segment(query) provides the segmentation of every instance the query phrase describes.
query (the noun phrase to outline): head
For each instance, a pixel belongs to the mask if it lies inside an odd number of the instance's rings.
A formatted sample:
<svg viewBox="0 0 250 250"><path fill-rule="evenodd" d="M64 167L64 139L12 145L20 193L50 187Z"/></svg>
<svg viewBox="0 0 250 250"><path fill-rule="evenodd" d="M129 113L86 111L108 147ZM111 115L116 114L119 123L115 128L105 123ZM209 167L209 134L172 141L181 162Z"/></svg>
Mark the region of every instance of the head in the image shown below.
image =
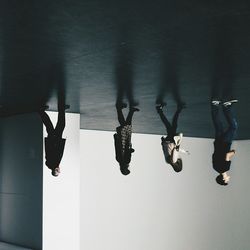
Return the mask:
<svg viewBox="0 0 250 250"><path fill-rule="evenodd" d="M182 167L183 165L182 160L180 157L176 162L171 164L175 172L179 172L182 171Z"/></svg>
<svg viewBox="0 0 250 250"><path fill-rule="evenodd" d="M127 175L130 174L130 170L127 168L129 168L129 164L120 164L120 170L123 175Z"/></svg>
<svg viewBox="0 0 250 250"><path fill-rule="evenodd" d="M220 174L216 177L216 181L219 185L223 185L224 186L228 185L230 178L230 176L226 174L223 173L222 175L222 173Z"/></svg>
<svg viewBox="0 0 250 250"><path fill-rule="evenodd" d="M173 168L175 172L179 172L182 171L182 167L183 165L181 157L180 159L179 157L175 163L172 162L170 155L167 159L167 163L169 163Z"/></svg>
<svg viewBox="0 0 250 250"><path fill-rule="evenodd" d="M59 176L60 172L60 167L58 166L57 168L53 169L52 168L51 174L55 177Z"/></svg>

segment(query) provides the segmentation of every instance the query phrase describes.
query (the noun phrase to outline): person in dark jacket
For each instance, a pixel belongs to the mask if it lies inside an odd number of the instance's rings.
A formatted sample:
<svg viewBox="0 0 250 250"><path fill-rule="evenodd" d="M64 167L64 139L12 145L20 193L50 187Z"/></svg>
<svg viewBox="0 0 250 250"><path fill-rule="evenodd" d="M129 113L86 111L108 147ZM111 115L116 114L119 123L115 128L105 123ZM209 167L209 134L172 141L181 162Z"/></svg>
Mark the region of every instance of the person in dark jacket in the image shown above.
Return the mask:
<svg viewBox="0 0 250 250"><path fill-rule="evenodd" d="M128 175L130 172L129 168L129 164L131 160L131 156L134 151L135 151L132 147L131 139L132 133L132 119L134 112L139 111L139 109L134 107L130 107L126 120L125 119L122 110L124 108L128 106L126 104L122 104L118 105L117 103L116 107L118 118L118 120L120 124L120 126L116 128L116 132L114 135L115 152L116 156L116 160L118 161L120 166L120 170L123 175Z"/></svg>
<svg viewBox="0 0 250 250"><path fill-rule="evenodd" d="M57 177L60 173L60 163L63 156L66 139L62 138L62 136L65 126L65 110L69 108L69 105L63 105L59 107L58 108L58 120L55 129L48 115L45 111L45 109L43 109L38 112L46 129L47 133L47 137L45 137L45 157L46 161L45 162L46 166L50 169L53 176Z"/></svg>
<svg viewBox="0 0 250 250"><path fill-rule="evenodd" d="M212 161L214 170L220 174L216 177L216 182L221 185L228 185L230 178L228 172L230 169L231 162L231 158L235 155L235 150L231 150L231 145L236 133L238 127L236 119L233 110L233 106L234 102L235 103L239 101L235 99L231 99L222 103L223 102L219 100L212 100L211 105L211 110L212 118L215 130L214 152L212 156ZM222 104L222 110L228 124L228 128L224 129L220 115L220 105Z"/></svg>

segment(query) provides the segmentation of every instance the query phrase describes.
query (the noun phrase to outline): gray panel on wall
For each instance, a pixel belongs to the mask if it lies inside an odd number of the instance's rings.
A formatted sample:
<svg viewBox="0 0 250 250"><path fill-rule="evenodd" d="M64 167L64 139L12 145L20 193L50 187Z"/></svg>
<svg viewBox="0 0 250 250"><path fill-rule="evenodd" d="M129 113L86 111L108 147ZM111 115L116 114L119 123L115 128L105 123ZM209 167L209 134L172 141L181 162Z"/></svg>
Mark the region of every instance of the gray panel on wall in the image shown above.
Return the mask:
<svg viewBox="0 0 250 250"><path fill-rule="evenodd" d="M43 152L42 143L42 125L37 114L26 114L0 119L0 205L0 241L6 242L35 249L42 249L42 161Z"/></svg>

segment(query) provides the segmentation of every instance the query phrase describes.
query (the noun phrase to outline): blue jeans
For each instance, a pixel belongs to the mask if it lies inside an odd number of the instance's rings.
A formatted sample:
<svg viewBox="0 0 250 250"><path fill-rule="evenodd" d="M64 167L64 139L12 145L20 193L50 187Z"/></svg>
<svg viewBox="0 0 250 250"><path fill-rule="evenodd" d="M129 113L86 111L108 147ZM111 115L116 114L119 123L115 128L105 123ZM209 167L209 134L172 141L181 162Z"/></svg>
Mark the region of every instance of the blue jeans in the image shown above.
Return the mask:
<svg viewBox="0 0 250 250"><path fill-rule="evenodd" d="M219 106L213 105L211 105L212 118L215 129L215 137L218 138L222 138L224 142L231 143L232 143L233 140L235 136L238 126L233 109L232 110L232 105L225 107L223 105L223 112L228 124L228 125L227 129L224 130L221 118L219 112Z"/></svg>

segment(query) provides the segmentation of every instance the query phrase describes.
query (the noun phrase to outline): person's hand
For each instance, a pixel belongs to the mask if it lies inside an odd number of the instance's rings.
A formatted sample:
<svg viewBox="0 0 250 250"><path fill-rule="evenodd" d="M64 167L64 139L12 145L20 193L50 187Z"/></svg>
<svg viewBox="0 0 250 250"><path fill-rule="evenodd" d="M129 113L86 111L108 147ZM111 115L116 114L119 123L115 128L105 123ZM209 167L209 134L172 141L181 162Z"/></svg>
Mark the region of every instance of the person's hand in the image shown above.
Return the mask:
<svg viewBox="0 0 250 250"><path fill-rule="evenodd" d="M236 152L233 148L233 150L230 150L226 155L226 159L224 160L229 161L230 161L233 156L234 156Z"/></svg>
<svg viewBox="0 0 250 250"><path fill-rule="evenodd" d="M226 173L228 172L224 172L223 174L222 172L223 180L226 184L228 184L230 180L230 176Z"/></svg>
<svg viewBox="0 0 250 250"><path fill-rule="evenodd" d="M60 167L58 167L53 170L52 171L52 175L56 177L59 176L60 172L61 174Z"/></svg>

